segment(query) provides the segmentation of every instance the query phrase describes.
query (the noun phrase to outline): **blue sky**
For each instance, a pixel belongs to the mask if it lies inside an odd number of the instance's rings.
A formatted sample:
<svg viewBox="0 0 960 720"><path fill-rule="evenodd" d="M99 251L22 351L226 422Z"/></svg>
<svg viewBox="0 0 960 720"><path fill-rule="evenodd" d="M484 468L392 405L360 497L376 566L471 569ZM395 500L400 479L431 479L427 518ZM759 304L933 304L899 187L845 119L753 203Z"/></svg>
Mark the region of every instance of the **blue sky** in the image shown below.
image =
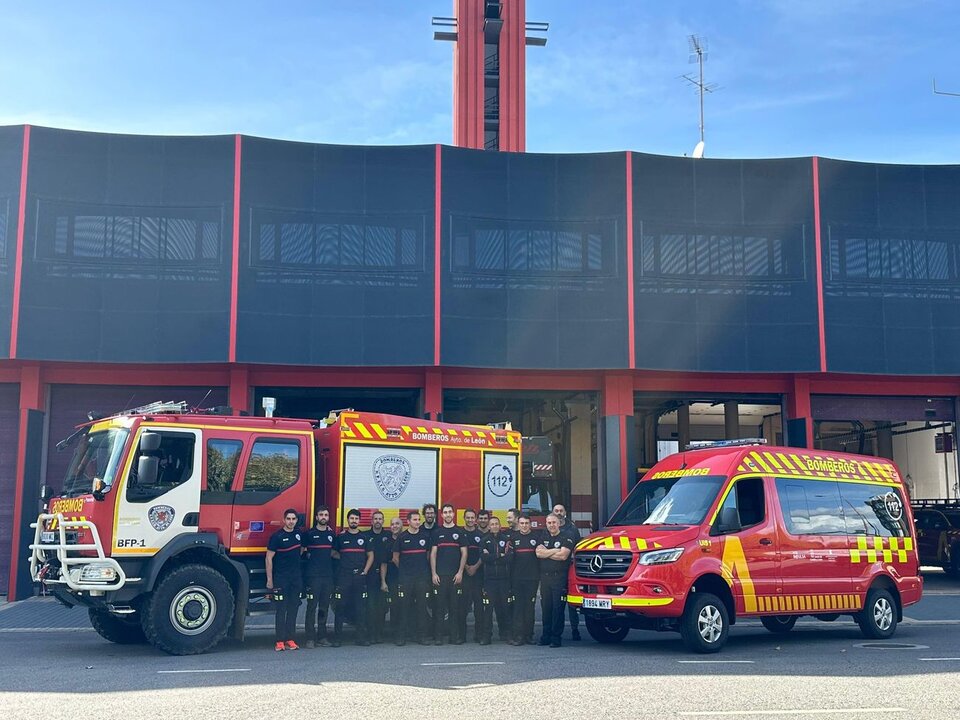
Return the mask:
<svg viewBox="0 0 960 720"><path fill-rule="evenodd" d="M707 156L718 157L822 156L886 162L960 163L960 98L932 95L933 77L943 89L960 92L956 45L960 28L960 3L949 0L527 0L527 19L550 22L548 46L528 49L527 150L569 152L630 149L672 155L689 153L698 139L696 94L679 76L696 68L688 63L687 36L694 32L709 39L707 78L721 88L707 99ZM319 142L355 144L451 143L452 46L432 40L431 15L451 15L453 0L225 0L134 2L0 0L0 124L30 123L80 129L153 134L240 133Z"/></svg>

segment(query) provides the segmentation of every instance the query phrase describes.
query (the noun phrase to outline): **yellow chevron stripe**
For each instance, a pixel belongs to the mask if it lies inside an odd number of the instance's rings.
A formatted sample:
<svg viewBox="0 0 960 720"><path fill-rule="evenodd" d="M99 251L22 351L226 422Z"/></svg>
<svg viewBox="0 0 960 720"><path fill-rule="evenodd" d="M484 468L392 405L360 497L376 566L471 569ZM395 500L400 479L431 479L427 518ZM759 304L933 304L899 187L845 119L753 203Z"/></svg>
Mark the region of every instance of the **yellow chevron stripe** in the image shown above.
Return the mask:
<svg viewBox="0 0 960 720"><path fill-rule="evenodd" d="M758 452L754 451L751 451L750 455L761 468L763 470L768 473L772 472L771 469L765 462Z"/></svg>
<svg viewBox="0 0 960 720"><path fill-rule="evenodd" d="M370 425L380 439L387 439L387 434L383 428L378 423L374 423Z"/></svg>
<svg viewBox="0 0 960 720"><path fill-rule="evenodd" d="M355 425L356 428L365 439L372 439L373 435L366 427L364 423L356 422Z"/></svg>
<svg viewBox="0 0 960 720"><path fill-rule="evenodd" d="M636 541L638 551L644 551L648 549L648 545L646 541L641 538L637 538Z"/></svg>
<svg viewBox="0 0 960 720"><path fill-rule="evenodd" d="M788 456L782 453L777 453L778 458L779 458L785 467L789 470L794 471L797 469L791 462Z"/></svg>
<svg viewBox="0 0 960 720"><path fill-rule="evenodd" d="M783 468L774 454L768 451L764 451L763 455L767 460L776 470L781 471L783 470Z"/></svg>

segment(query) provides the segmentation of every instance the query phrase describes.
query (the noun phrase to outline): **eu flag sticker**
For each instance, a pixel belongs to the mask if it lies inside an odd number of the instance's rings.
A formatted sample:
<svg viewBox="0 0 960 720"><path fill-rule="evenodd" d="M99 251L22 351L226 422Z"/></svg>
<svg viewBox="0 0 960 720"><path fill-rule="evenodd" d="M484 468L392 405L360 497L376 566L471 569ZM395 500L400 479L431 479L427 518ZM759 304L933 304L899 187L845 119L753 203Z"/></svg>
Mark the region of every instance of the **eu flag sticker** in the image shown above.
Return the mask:
<svg viewBox="0 0 960 720"><path fill-rule="evenodd" d="M249 527L249 531L252 533L256 533L263 532L265 524L264 521L251 521Z"/></svg>

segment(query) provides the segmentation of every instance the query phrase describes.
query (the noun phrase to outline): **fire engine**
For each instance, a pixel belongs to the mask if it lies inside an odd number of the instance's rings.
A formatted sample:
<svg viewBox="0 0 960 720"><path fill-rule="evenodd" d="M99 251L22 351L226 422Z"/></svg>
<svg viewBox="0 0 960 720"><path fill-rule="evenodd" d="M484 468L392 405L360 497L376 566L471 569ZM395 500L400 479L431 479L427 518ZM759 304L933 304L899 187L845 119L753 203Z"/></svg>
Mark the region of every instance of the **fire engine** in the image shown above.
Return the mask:
<svg viewBox="0 0 960 720"><path fill-rule="evenodd" d="M781 447L767 447L754 441L719 443L670 455L648 471L611 517L605 529L582 540L576 547L569 577L568 602L582 609L589 634L601 643L621 642L632 628L679 631L687 647L698 652L718 652L726 642L730 626L743 617L756 617L771 633L789 633L800 616L809 615L829 622L850 615L868 638L884 639L893 635L905 607L921 600L922 586L913 521L903 481L897 468L888 459Z"/></svg>
<svg viewBox="0 0 960 720"><path fill-rule="evenodd" d="M485 507L502 518L521 498L521 439L508 425L468 426L347 410L333 412L323 420L236 416L227 409L189 411L184 403L157 403L86 423L68 440L77 444L60 495L44 490L45 511L37 519L30 563L32 578L68 606L86 606L95 631L116 643L148 642L169 653L180 655L206 652L227 636L243 639L246 616L266 598L264 559L268 537L281 526L283 510L293 507L309 525L317 505L326 504L342 525L347 509L357 508L366 519L378 508L389 518L428 503L450 502L459 508Z"/></svg>

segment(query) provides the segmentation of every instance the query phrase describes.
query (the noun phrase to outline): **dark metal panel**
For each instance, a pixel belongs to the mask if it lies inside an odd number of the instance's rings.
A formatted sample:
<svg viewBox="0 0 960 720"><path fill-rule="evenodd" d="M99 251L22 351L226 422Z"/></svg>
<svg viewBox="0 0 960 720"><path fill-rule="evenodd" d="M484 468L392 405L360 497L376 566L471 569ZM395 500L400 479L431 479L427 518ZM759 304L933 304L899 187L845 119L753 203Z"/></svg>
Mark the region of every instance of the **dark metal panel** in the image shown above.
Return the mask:
<svg viewBox="0 0 960 720"><path fill-rule="evenodd" d="M233 172L233 137L188 138L123 136L32 128L18 356L24 358L83 361L204 362L226 361L228 348Z"/></svg>
<svg viewBox="0 0 960 720"><path fill-rule="evenodd" d="M626 207L624 154L556 155L486 153L455 148L443 148L441 292L441 364L459 366L530 368L614 368L627 366Z"/></svg>
<svg viewBox="0 0 960 720"><path fill-rule="evenodd" d="M23 141L23 126L0 127L0 357L7 357L9 353L16 240L20 181Z"/></svg>
<svg viewBox="0 0 960 720"><path fill-rule="evenodd" d="M952 421L956 418L953 398L931 398L924 396L915 397L875 396L811 395L811 411L814 420L832 421L856 420L889 421L926 421L937 422Z"/></svg>
<svg viewBox="0 0 960 720"><path fill-rule="evenodd" d="M434 146L380 148L315 145L249 138L243 140L237 361L294 364L377 366L433 364Z"/></svg>
<svg viewBox="0 0 960 720"><path fill-rule="evenodd" d="M9 576L11 551L10 543L13 536L13 519L14 499L16 492L16 480L19 420L19 386L15 384L0 384L0 495L4 500L0 505L0 588L7 588Z"/></svg>

